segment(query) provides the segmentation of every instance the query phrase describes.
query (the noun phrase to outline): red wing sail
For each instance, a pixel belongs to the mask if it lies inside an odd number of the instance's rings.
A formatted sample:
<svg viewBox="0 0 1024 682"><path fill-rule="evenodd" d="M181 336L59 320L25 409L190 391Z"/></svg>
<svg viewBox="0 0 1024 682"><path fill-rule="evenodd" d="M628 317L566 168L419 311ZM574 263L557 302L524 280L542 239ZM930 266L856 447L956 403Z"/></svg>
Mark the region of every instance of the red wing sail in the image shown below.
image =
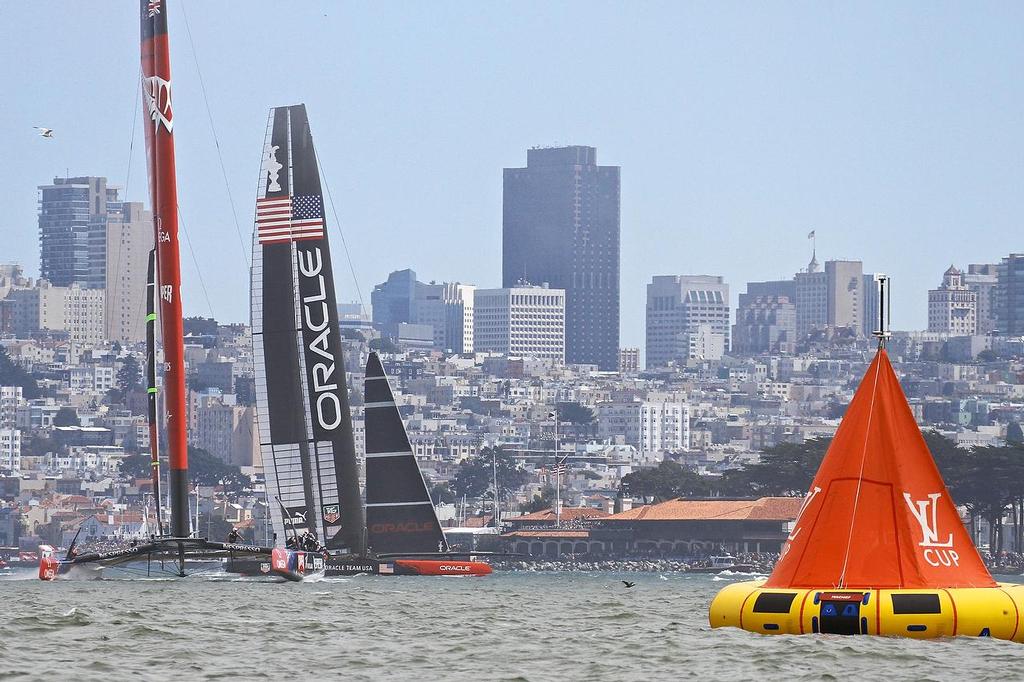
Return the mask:
<svg viewBox="0 0 1024 682"><path fill-rule="evenodd" d="M778 562L765 587L776 588L919 588L992 587L996 585L983 563L960 518L917 425L885 351L880 349L861 383L817 473Z"/></svg>

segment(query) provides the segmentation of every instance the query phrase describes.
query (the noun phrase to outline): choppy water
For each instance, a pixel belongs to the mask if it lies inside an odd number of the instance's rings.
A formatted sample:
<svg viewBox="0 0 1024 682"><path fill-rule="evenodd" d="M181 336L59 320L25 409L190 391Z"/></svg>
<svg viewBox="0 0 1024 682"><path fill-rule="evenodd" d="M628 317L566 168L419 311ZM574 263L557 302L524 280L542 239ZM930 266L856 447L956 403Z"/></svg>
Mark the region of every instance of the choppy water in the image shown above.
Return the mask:
<svg viewBox="0 0 1024 682"><path fill-rule="evenodd" d="M712 576L592 573L498 573L482 579L420 577L361 577L294 584L215 582L202 579L38 583L34 580L0 580L0 678L96 680L228 679L467 680L815 680L819 679L902 680L1012 680L1024 678L1024 645L989 639L962 638L923 642L888 638L820 636L761 636L730 629L711 630L706 622L709 599L725 582ZM620 578L637 582L634 589L625 589Z"/></svg>

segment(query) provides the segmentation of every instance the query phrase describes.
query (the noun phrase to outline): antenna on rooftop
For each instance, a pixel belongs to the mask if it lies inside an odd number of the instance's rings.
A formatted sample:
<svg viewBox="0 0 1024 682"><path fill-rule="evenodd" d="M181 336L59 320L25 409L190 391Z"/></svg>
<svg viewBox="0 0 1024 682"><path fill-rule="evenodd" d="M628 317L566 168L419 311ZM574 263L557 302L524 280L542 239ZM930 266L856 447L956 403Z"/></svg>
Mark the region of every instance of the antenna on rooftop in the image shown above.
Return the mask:
<svg viewBox="0 0 1024 682"><path fill-rule="evenodd" d="M878 339L878 349L884 349L887 340L891 337L891 278L885 274L879 273L872 276L876 286L876 293L878 304L878 321L877 327L872 334Z"/></svg>

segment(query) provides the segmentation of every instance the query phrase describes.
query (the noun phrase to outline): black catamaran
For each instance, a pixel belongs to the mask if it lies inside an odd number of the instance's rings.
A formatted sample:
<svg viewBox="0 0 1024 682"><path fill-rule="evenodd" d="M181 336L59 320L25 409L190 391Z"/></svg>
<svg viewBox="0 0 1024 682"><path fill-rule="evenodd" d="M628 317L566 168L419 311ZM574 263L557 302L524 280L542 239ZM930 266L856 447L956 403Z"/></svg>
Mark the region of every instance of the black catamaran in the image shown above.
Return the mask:
<svg viewBox="0 0 1024 682"><path fill-rule="evenodd" d="M251 284L251 310L260 444L275 535L292 541L300 535L322 549L314 562L305 561L305 571L318 569L323 556L328 575L350 575L359 573L480 575L491 572L489 564L455 560L447 545L379 359L371 353L366 380L366 515L363 509L326 223L318 164L304 104L271 109L267 128L255 214ZM229 570L252 574L255 561L232 561Z"/></svg>
<svg viewBox="0 0 1024 682"><path fill-rule="evenodd" d="M151 257L146 295L151 298L147 308L147 376L150 399L149 412L154 488L159 511L159 462L156 413L155 328L156 315L151 304L156 293L164 352L165 425L168 442L168 482L170 506L170 528L165 530L158 510L159 532L120 550L96 552L79 551L74 540L63 559L51 548L44 549L40 558L39 577L45 581L72 575L80 568L90 576L107 567L133 565L145 573L164 572L185 577L187 567L206 560L218 560L242 555L256 558L271 573L293 580L301 578L304 554L266 547L212 541L193 535L189 520L185 372L178 234L178 210L175 169L170 63L166 0L140 0L142 81L145 102L147 163L154 222L155 260Z"/></svg>

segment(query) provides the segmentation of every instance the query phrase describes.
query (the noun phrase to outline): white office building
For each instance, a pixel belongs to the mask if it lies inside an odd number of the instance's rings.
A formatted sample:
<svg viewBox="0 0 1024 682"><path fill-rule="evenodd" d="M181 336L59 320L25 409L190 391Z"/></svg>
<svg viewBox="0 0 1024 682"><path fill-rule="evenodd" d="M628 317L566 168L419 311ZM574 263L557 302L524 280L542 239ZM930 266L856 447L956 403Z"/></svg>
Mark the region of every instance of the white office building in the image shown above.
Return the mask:
<svg viewBox="0 0 1024 682"><path fill-rule="evenodd" d="M21 467L21 431L16 428L0 428L0 471L9 471L15 473L20 473Z"/></svg>
<svg viewBox="0 0 1024 682"><path fill-rule="evenodd" d="M476 290L474 300L474 348L476 352L492 352L518 357L527 357L564 363L565 357L565 289L549 289L545 286L521 286L510 288Z"/></svg>
<svg viewBox="0 0 1024 682"><path fill-rule="evenodd" d="M715 348L729 349L730 309L729 288L722 276L692 275L655 276L647 286L646 327L646 367L651 368L662 367L673 361L689 359ZM719 339L710 339L713 334Z"/></svg>

